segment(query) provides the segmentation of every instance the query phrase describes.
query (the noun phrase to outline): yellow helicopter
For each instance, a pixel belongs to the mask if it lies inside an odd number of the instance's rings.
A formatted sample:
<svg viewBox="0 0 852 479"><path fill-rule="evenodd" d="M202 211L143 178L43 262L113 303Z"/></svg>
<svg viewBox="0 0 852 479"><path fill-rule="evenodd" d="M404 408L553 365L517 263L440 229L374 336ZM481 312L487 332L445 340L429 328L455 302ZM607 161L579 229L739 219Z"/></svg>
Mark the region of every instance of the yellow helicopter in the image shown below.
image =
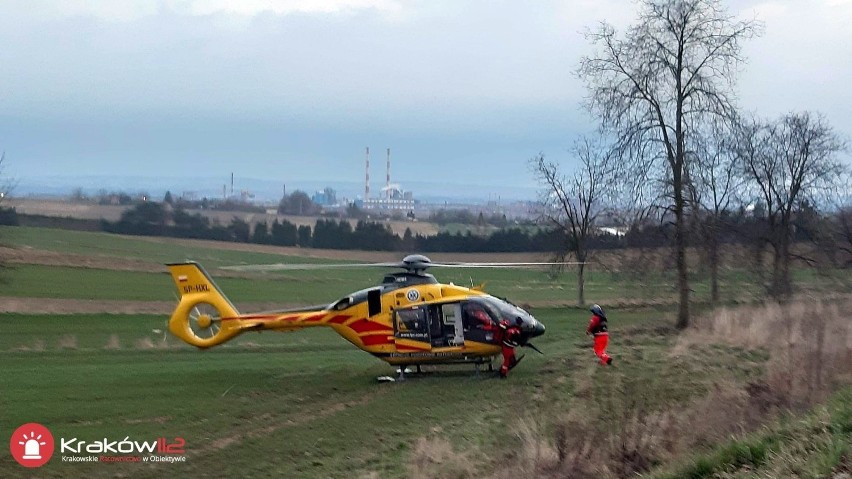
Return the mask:
<svg viewBox="0 0 852 479"><path fill-rule="evenodd" d="M180 300L168 323L169 331L188 344L201 348L209 348L223 343L244 332L272 330L287 331L310 327L330 327L357 347L393 365L400 366L401 377L407 366L431 364L460 363L487 364L490 370L492 358L501 353L501 345L493 330L502 321L509 321L520 330L519 346L535 347L528 341L545 333L545 326L525 310L507 301L487 294L479 288L440 283L427 269L431 267L519 267L555 264L551 263L434 263L426 256L416 254L407 256L400 262L339 265L265 265L229 267L238 270L303 269L307 267L377 266L399 268L404 271L386 274L381 284L352 293L329 304L320 306L245 314L240 313L217 286L211 277L197 262L186 262L167 265L180 295Z"/></svg>

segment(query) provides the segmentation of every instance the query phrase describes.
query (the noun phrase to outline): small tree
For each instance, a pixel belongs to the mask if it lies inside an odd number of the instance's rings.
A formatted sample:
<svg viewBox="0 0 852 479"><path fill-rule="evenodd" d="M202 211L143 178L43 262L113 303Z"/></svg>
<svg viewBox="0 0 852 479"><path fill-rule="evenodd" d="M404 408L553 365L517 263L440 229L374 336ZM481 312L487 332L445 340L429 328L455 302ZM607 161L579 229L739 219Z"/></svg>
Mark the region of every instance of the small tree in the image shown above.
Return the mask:
<svg viewBox="0 0 852 479"><path fill-rule="evenodd" d="M674 248L678 277L679 306L677 324L681 329L689 323L689 286L686 256L686 211L687 203L685 174L689 168L686 148L692 133L691 127L716 116L729 117L733 111L731 88L737 67L741 60L740 41L755 34L757 26L752 22L738 22L726 13L719 0L642 0L639 20L620 39L613 27L605 23L586 36L601 49L593 55L582 59L578 74L586 81L589 92L588 109L600 116L602 128L613 133L623 161L634 161L647 170L658 169L667 182L666 192L670 195L669 207L675 218Z"/></svg>
<svg viewBox="0 0 852 479"><path fill-rule="evenodd" d="M11 225L17 225L17 216L16 212L13 208L5 209L4 204L11 188L11 184L4 177L5 151L0 156L0 225L6 224ZM8 267L3 257L0 255L0 274ZM6 281L5 276L0 276L0 282Z"/></svg>
<svg viewBox="0 0 852 479"><path fill-rule="evenodd" d="M704 254L710 270L711 282L711 302L716 303L719 299L719 273L721 233L725 216L742 183L741 166L737 160L732 138L733 133L730 122L710 122L705 129L696 129L696 134L691 138L689 154L692 158L689 164L691 169L687 170L688 183L691 204L698 229L698 243L703 246Z"/></svg>
<svg viewBox="0 0 852 479"><path fill-rule="evenodd" d="M235 216L234 215L228 227L232 240L238 242L247 243L250 239L250 225L245 221Z"/></svg>
<svg viewBox="0 0 852 479"><path fill-rule="evenodd" d="M305 192L297 190L291 194L283 197L279 204L278 213L301 216L308 216L316 214L319 208L310 198Z"/></svg>
<svg viewBox="0 0 852 479"><path fill-rule="evenodd" d="M585 305L584 286L584 279L585 264L589 256L588 243L593 231L595 221L601 210L600 200L605 190L609 169L610 157L600 144L584 138L573 150L580 160L582 165L570 176L566 177L559 172L558 165L546 161L544 155L539 155L531 160L532 167L539 180L545 185L540 197L540 219L560 232L565 239L559 250L555 252L558 260L563 261L568 254L573 254L578 262L578 304Z"/></svg>
<svg viewBox="0 0 852 479"><path fill-rule="evenodd" d="M766 240L773 250L773 266L769 293L776 297L789 295L792 291L790 276L790 263L794 255L792 249L794 215L806 201L810 206L826 204L823 194L834 194L848 168L835 157L838 153L846 149L847 145L833 130L822 115L805 112L788 114L771 123L747 122L742 126L738 139L738 154L742 161L754 195L766 204Z"/></svg>
<svg viewBox="0 0 852 479"><path fill-rule="evenodd" d="M312 247L312 230L310 226L306 225L300 225L297 231L298 241L298 245L304 247Z"/></svg>
<svg viewBox="0 0 852 479"><path fill-rule="evenodd" d="M271 244L271 237L268 231L268 227L266 221L262 221L254 225L254 230L252 236L252 242L260 244Z"/></svg>

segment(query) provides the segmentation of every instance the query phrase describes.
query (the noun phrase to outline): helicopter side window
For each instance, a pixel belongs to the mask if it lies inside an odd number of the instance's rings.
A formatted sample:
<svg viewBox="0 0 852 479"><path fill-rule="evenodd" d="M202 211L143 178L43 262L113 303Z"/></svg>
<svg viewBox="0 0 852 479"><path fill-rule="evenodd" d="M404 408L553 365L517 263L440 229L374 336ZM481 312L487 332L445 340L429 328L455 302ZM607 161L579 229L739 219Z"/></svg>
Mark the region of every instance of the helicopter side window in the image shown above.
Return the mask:
<svg viewBox="0 0 852 479"><path fill-rule="evenodd" d="M484 329L493 324L493 319L481 304L473 303L466 303L463 308L463 314L465 330L474 329Z"/></svg>
<svg viewBox="0 0 852 479"><path fill-rule="evenodd" d="M341 299L332 305L332 309L339 311L345 309L351 305L352 303L352 299L351 295Z"/></svg>
<svg viewBox="0 0 852 479"><path fill-rule="evenodd" d="M491 312L487 306L478 302L467 302L462 305L461 309L464 331L464 339L473 341L484 342L492 342L494 335L495 315Z"/></svg>
<svg viewBox="0 0 852 479"><path fill-rule="evenodd" d="M416 340L421 341L429 341L429 325L426 309L418 307L418 308L405 309L397 310L395 323L396 331L396 336L399 338Z"/></svg>

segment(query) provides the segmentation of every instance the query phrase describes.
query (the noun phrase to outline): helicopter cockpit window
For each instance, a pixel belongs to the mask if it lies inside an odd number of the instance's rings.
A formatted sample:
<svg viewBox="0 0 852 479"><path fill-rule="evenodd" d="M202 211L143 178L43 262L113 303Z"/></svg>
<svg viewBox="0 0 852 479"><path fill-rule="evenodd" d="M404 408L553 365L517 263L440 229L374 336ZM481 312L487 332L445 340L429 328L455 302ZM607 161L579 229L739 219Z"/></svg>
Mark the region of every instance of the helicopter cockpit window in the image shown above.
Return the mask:
<svg viewBox="0 0 852 479"><path fill-rule="evenodd" d="M427 309L419 307L417 308L397 310L396 315L396 336L400 338L429 341L429 323L427 317Z"/></svg>
<svg viewBox="0 0 852 479"><path fill-rule="evenodd" d="M482 298L482 305L491 312L492 316L496 318L498 322L503 319L508 319L513 320L518 314L518 313L523 311L516 307L508 303L496 298L489 298Z"/></svg>

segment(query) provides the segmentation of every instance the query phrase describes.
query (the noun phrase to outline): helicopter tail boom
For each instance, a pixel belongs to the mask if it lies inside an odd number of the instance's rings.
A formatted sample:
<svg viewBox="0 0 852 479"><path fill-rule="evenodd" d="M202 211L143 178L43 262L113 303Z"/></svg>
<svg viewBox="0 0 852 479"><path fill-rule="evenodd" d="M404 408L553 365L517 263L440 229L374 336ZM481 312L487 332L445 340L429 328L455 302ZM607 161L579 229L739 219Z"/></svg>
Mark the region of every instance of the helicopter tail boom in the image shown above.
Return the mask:
<svg viewBox="0 0 852 479"><path fill-rule="evenodd" d="M202 348L215 346L239 334L242 330L236 322L226 320L240 316L238 311L222 292L209 275L200 265L194 262L186 262L167 265L180 295L180 300L169 321L168 326L170 332L189 344Z"/></svg>

